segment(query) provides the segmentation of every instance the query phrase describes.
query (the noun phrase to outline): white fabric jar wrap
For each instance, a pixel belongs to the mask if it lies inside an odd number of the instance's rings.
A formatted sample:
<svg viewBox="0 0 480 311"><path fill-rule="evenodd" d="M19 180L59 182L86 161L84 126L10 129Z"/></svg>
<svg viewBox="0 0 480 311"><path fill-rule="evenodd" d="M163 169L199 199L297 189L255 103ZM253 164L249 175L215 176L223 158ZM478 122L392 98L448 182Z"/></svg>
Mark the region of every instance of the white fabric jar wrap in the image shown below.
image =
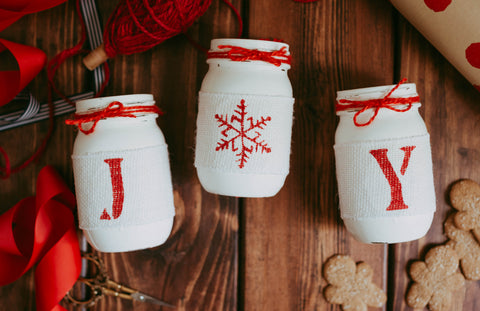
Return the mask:
<svg viewBox="0 0 480 311"><path fill-rule="evenodd" d="M167 145L161 130L155 121L160 112L151 94L133 94L91 99L77 102L77 112L72 120L68 120L67 124L77 125L79 130L74 145L72 157L80 227L89 243L96 249L103 252L125 252L157 246L165 242L172 230L175 212L171 177Z"/></svg>
<svg viewBox="0 0 480 311"><path fill-rule="evenodd" d="M374 217L390 217L420 215L432 213L435 209L435 195L433 184L432 164L429 135L426 135L379 141L370 141L361 143L339 144L335 145L336 170L339 187L340 210L342 218L356 219Z"/></svg>
<svg viewBox="0 0 480 311"><path fill-rule="evenodd" d="M124 227L154 223L174 216L172 188L167 149L166 144L138 149L100 152L72 156L75 179L75 185L79 209L79 227L86 230L109 227Z"/></svg>
<svg viewBox="0 0 480 311"><path fill-rule="evenodd" d="M197 120L197 134L195 166L215 169L242 174L256 174L287 175L289 171L289 163L293 108L294 99L287 97L212 93L200 92L199 97L199 110Z"/></svg>

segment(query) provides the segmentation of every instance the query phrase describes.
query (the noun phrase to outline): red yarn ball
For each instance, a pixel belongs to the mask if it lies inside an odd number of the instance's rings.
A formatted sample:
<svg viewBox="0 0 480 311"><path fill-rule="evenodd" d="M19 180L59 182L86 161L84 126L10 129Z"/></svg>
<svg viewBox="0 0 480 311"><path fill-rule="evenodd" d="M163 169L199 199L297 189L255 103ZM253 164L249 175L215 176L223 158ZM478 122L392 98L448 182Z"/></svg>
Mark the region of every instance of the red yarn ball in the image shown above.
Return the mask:
<svg viewBox="0 0 480 311"><path fill-rule="evenodd" d="M117 6L114 12L110 18L104 34L104 45L105 51L108 57L113 57L117 54L123 54L127 55L147 50L160 43L178 34L185 32L194 22L198 18L203 15L210 5L212 0L122 0Z"/></svg>

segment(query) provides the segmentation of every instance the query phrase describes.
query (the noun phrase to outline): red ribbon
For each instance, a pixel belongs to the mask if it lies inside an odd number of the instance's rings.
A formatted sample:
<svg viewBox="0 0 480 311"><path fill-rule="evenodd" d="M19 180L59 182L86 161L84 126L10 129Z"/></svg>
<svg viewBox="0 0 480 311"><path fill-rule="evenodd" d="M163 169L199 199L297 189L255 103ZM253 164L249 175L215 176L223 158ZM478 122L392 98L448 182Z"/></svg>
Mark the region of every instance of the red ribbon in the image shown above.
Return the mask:
<svg viewBox="0 0 480 311"><path fill-rule="evenodd" d="M7 50L12 54L16 61L18 66L18 70L0 71L0 107L8 103L21 91L25 88L42 69L46 62L46 56L44 52L36 48L19 44L2 39L0 39L0 53ZM46 141L44 141L36 153L28 160L23 164L12 169L7 153L0 146L0 157L4 157L5 166L0 168L0 178L8 178L12 172L20 170L33 160L43 151ZM4 25L1 20L0 18L0 25ZM2 12L0 8L0 13Z"/></svg>
<svg viewBox="0 0 480 311"><path fill-rule="evenodd" d="M81 270L81 259L75 226L73 211L75 204L75 197L52 167L48 166L40 171L37 182L37 195L22 200L0 217L0 266L0 287L15 281L31 268L34 264L38 263L35 273L36 307L38 311L65 310L58 303L77 280Z"/></svg>
<svg viewBox="0 0 480 311"><path fill-rule="evenodd" d="M221 45L217 47L220 49L228 49L227 51L215 52L208 52L207 58L218 58L229 59L233 61L246 61L250 60L257 61L262 61L273 64L278 67L281 63L291 65L291 55L287 53L286 47L283 47L279 50L269 52L265 51L261 51L254 49L249 49L241 47L229 45Z"/></svg>
<svg viewBox="0 0 480 311"><path fill-rule="evenodd" d="M18 65L19 70L0 71L0 107L11 101L17 94L25 88L42 69L46 63L46 54L39 49L32 47L19 44L2 39L0 39L0 53L7 50L13 55Z"/></svg>
<svg viewBox="0 0 480 311"><path fill-rule="evenodd" d="M405 112L410 110L413 103L416 103L420 101L419 96L408 97L404 98L390 98L391 94L400 87L400 85L406 82L406 79L404 78L394 87L390 91L385 97L379 99L359 100L352 100L342 99L337 102L336 107L336 111L341 111L359 109L355 114L353 119L354 123L357 127L366 126L370 125L374 120L378 114L379 110L383 108L389 109L398 112ZM372 108L374 109L374 113L367 122L363 123L359 123L357 120L358 116L367 110ZM407 107L401 108L396 108L395 105L408 105Z"/></svg>
<svg viewBox="0 0 480 311"><path fill-rule="evenodd" d="M45 53L38 49L33 47L26 46L0 39L0 53L6 49L13 55L18 65L19 70L13 71L0 71L0 106L4 105L11 101L40 71L44 66L46 62L46 57ZM50 88L48 89L49 117L49 125L47 134L35 152L25 161L22 164L12 167L7 154L4 149L0 147L0 158L3 158L5 165L0 167L0 179L6 179L12 174L20 171L41 155L45 149L54 128L54 109L51 90L61 94L55 86L53 80L55 72L63 61L68 57L83 52L80 48L85 40L85 26L81 18L82 30L82 38L79 44L73 48L61 53L49 62L48 70L47 74ZM0 0L0 32L24 15L45 10L58 5L67 0ZM108 71L106 66L105 69L106 80L108 82ZM102 92L107 82L105 82L97 96ZM77 10L79 5L77 0ZM67 97L61 95L64 99Z"/></svg>
<svg viewBox="0 0 480 311"><path fill-rule="evenodd" d="M46 62L46 56L44 52L36 48L23 45L0 39L0 53L7 50L15 57L19 70L13 71L0 71L0 107L9 102L22 90L26 87L41 70L44 66ZM0 0L0 32L24 15L37 12L48 9L66 1L67 0L18 0L14 1L8 0Z"/></svg>
<svg viewBox="0 0 480 311"><path fill-rule="evenodd" d="M29 14L34 13L48 9L58 5L66 1L67 0L14 0L16 1L8 0L0 0L0 32L23 16Z"/></svg>
<svg viewBox="0 0 480 311"><path fill-rule="evenodd" d="M143 114L154 113L160 115L164 114L158 107L154 105L150 106L133 106L125 107L121 102L115 101L108 105L105 109L86 114L75 114L73 120L67 120L64 122L68 125L77 125L81 132L87 135L93 133L98 122L103 119L117 117L123 117L136 118L138 113ZM90 129L87 130L83 129L83 123L94 122Z"/></svg>

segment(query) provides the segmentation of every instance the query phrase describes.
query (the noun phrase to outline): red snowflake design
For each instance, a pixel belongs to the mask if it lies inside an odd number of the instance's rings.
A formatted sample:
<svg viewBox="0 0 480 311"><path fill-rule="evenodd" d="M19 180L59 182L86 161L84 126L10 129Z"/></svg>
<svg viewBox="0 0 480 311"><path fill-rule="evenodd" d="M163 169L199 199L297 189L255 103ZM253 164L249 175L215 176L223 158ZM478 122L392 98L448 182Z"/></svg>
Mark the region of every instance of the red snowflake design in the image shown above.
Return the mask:
<svg viewBox="0 0 480 311"><path fill-rule="evenodd" d="M235 155L239 157L236 161L239 162L239 168L242 169L253 152L270 153L271 149L265 141L261 139L262 134L258 131L263 129L267 126L267 122L271 121L271 116L262 117L258 120L254 121L252 117L247 117L246 106L243 98L229 121L228 114L225 114L225 116L216 114L215 118L219 124L218 127L221 128L225 127L220 134L226 138L221 138L221 141L217 143L216 151L228 150L229 146L233 152L240 151ZM239 123L234 127L234 122ZM229 135L233 132L233 136Z"/></svg>

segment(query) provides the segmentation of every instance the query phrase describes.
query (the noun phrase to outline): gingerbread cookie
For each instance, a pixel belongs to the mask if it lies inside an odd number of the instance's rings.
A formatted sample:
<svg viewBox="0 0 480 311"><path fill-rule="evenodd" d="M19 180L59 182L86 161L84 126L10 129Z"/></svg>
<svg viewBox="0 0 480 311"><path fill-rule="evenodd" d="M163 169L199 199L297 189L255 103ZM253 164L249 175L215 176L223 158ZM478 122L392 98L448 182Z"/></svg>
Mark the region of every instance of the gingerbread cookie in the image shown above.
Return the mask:
<svg viewBox="0 0 480 311"><path fill-rule="evenodd" d="M451 247L452 247L459 257L461 269L466 279L471 280L480 280L480 245L470 231L465 231L460 229L455 226L454 221L455 214L448 217L444 225L445 233L451 240L446 244Z"/></svg>
<svg viewBox="0 0 480 311"><path fill-rule="evenodd" d="M361 311L366 311L368 306L377 307L381 307L386 301L386 295L382 290L371 282L373 274L372 268L367 264L362 262L357 264L348 256L342 255L335 255L328 260L324 266L324 277L329 283L324 292L324 296L329 303L336 304L340 304L344 310Z"/></svg>
<svg viewBox="0 0 480 311"><path fill-rule="evenodd" d="M471 180L466 179L458 182L453 185L450 192L450 198L452 206L459 211L455 216L454 221L457 228L464 230L473 230L474 235L479 239L480 237L480 185Z"/></svg>
<svg viewBox="0 0 480 311"><path fill-rule="evenodd" d="M463 287L465 281L463 275L457 271L459 260L455 251L450 247L443 245L432 248L426 255L425 261L418 261L413 263L410 268L410 275L414 282L407 293L407 304L413 308L423 308L428 304L430 310L434 311L449 310L452 302L452 292L457 290Z"/></svg>

